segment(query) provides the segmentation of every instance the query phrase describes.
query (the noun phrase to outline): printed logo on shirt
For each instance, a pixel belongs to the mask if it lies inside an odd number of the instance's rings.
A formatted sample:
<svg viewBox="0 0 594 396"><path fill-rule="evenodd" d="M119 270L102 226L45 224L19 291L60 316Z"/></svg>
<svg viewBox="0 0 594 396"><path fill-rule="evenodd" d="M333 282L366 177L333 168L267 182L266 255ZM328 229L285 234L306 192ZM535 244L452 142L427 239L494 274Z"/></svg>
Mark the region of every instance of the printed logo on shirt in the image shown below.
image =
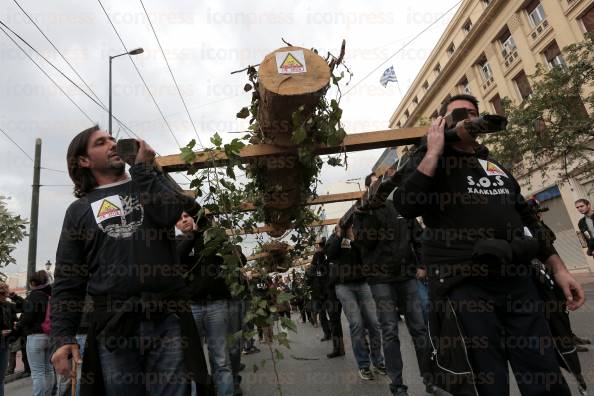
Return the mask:
<svg viewBox="0 0 594 396"><path fill-rule="evenodd" d="M343 238L341 242L341 248L351 249L351 240L346 238Z"/></svg>
<svg viewBox="0 0 594 396"><path fill-rule="evenodd" d="M121 239L131 237L142 224L144 219L144 210L138 198L134 196L128 196L113 195L108 197L103 198L91 203L95 220L100 230L101 230L109 236L116 239Z"/></svg>
<svg viewBox="0 0 594 396"><path fill-rule="evenodd" d="M488 176L503 176L507 178L508 176L499 166L492 162L486 160L480 159L478 160L483 169Z"/></svg>
<svg viewBox="0 0 594 396"><path fill-rule="evenodd" d="M98 224L110 218L114 217L118 217L122 215L122 204L119 195L113 195L94 202L91 204L95 218L95 219Z"/></svg>

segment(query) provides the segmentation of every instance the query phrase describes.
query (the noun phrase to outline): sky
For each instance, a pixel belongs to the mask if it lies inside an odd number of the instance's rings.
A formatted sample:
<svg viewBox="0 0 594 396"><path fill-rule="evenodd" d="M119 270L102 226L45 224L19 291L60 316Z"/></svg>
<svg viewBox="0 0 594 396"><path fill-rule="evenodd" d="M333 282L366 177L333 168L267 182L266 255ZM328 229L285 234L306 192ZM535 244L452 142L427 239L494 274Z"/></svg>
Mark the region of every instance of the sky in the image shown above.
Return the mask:
<svg viewBox="0 0 594 396"><path fill-rule="evenodd" d="M325 0L282 3L267 0L251 1L229 0L225 1L143 0L196 127L194 132L140 2L107 0L78 2L63 0L36 1L16 0L52 41L104 103L108 102L108 56L125 52L102 9L103 5L128 49L143 47L145 52L133 58L172 130L169 130L128 57L123 56L113 60L113 113L161 154L175 154L179 152L176 140L183 146L197 135L204 146L208 146L210 137L217 131L226 142L236 136L227 132L246 130L248 122L236 119L235 114L250 102L250 95L242 91L248 76L231 72L258 63L269 53L283 46L282 38L296 46L318 49L320 54L338 54L342 39L346 40L345 62L354 75L343 91L356 87L342 98L343 122L347 133L386 129L392 114L454 14L456 7L426 32L401 51L404 44L440 17L459 1L372 0L368 1L343 0L339 3ZM107 130L108 115L29 49L25 49L87 115L81 111L0 31L0 127L33 158L35 138L42 138L42 166L41 177L37 262L38 269L48 260L53 262L65 210L74 199L65 161L67 146L74 135L96 123ZM8 197L7 204L13 214L30 217L33 162L4 136L0 134L0 195ZM0 19L84 89L89 91L13 0L4 0L0 9ZM326 185L367 176L382 150L348 153L349 168L323 168L322 182ZM7 273L26 270L28 241L26 237L13 253L18 263L5 268ZM378 81L388 66L394 66L398 80L384 88ZM114 135L128 137L114 120ZM184 181L178 174L175 180Z"/></svg>

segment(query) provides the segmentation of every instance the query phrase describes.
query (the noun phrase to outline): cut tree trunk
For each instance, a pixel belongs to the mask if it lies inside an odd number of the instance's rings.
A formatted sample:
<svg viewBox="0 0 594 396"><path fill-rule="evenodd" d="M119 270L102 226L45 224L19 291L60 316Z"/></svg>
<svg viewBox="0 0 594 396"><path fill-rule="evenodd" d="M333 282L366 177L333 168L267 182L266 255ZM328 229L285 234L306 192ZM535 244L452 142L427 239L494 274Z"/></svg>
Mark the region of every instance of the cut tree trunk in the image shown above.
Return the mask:
<svg viewBox="0 0 594 396"><path fill-rule="evenodd" d="M260 65L258 73L258 87L260 99L258 113L258 123L264 138L263 143L267 143L282 146L291 146L293 129L292 118L293 114L301 108L304 117L309 116L320 99L325 94L330 82L330 69L326 61L314 52L304 48L291 46L281 48L267 55ZM294 166L278 168L267 167L266 174L266 191L264 191L264 203L265 219L272 229L269 234L274 237L280 237L286 230L290 228L292 223L291 208L303 204L307 198L300 192L298 158L294 155L287 155L284 162ZM277 53L281 54L281 60L287 57L290 51L303 51L305 72L290 74L279 73L277 62Z"/></svg>
<svg viewBox="0 0 594 396"><path fill-rule="evenodd" d="M303 105L305 116L309 114L326 91L330 81L330 68L324 59L311 50L295 46L280 48L266 56L259 66L258 75L260 101L258 113L258 122L267 143L282 145L291 145L291 135L293 130L292 121L292 114ZM290 51L303 51L305 62L306 72L294 74L279 74L277 66L276 53L288 54Z"/></svg>

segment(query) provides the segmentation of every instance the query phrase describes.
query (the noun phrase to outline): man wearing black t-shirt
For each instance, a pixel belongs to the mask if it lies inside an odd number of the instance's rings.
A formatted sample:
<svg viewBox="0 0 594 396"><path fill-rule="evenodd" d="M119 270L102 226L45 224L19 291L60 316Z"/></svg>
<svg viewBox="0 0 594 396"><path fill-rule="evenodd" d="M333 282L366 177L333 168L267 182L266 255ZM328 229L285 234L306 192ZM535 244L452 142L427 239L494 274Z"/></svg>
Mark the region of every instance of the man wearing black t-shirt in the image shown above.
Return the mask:
<svg viewBox="0 0 594 396"><path fill-rule="evenodd" d="M67 156L69 174L74 184L74 194L78 199L70 205L66 212L56 256L55 280L51 305L53 355L52 362L60 375L70 375L72 359L80 363L79 349L75 338L80 321L86 294L90 296L94 306L88 316L89 326L81 390L83 395L188 395L190 390L188 379L190 367L195 367L190 357L200 356L201 348L188 353L190 346L201 347L193 344L196 334L187 299L180 294L185 284L176 254L174 226L183 210L188 210L195 202L179 192L153 165L155 151L142 140L135 158L120 158L116 152L115 138L95 126L78 134L69 145ZM124 159L130 166L130 176L126 173Z"/></svg>
<svg viewBox="0 0 594 396"><path fill-rule="evenodd" d="M552 269L556 282L564 292L569 310L578 309L584 302L584 292L551 247L538 221L531 213L513 176L488 155L488 150L465 132L457 143L445 144L445 114L459 108L465 108L471 118L479 115L477 99L468 95L456 95L445 103L438 118L430 126L426 140L414 153L403 171L403 180L394 197L394 203L401 214L410 219L421 215L426 226L422 238L422 260L429 270L432 306L429 328L433 351L433 362L437 367L434 383L458 395L503 395L509 393L508 360L523 395L569 395L569 389L560 371L552 339L529 268L531 259L538 258Z"/></svg>

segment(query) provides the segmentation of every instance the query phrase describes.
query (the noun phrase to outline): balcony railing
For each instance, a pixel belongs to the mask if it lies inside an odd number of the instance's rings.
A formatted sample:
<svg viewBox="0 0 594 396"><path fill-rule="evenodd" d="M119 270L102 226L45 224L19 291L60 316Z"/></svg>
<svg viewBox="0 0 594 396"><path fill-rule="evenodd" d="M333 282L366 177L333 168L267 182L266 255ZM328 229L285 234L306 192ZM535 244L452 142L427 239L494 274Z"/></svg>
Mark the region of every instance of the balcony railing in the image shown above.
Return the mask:
<svg viewBox="0 0 594 396"><path fill-rule="evenodd" d="M550 26L548 21L549 20L545 19L544 20L540 22L540 24L536 26L530 34L530 36L534 42L536 40L540 37L546 32L548 27Z"/></svg>
<svg viewBox="0 0 594 396"><path fill-rule="evenodd" d="M493 85L494 85L494 79L492 75L490 76L486 76L482 77L484 78L482 85L483 90L486 91Z"/></svg>
<svg viewBox="0 0 594 396"><path fill-rule="evenodd" d="M506 70L510 68L513 66L518 58L518 53L517 48L512 48L514 49L506 49L502 50L502 55L504 59L504 65Z"/></svg>

